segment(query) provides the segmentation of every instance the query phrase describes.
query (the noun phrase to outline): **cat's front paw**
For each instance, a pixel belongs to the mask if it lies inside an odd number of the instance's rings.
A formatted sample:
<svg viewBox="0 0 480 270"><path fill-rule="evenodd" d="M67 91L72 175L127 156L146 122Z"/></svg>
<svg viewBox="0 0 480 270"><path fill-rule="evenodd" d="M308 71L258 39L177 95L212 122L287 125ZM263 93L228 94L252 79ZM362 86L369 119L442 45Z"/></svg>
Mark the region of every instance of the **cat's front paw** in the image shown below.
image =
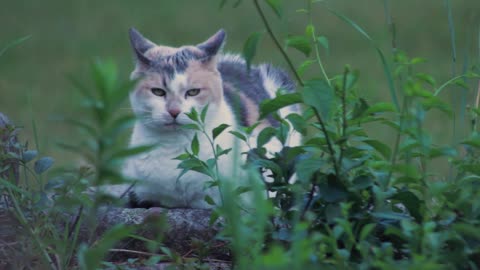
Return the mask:
<svg viewBox="0 0 480 270"><path fill-rule="evenodd" d="M128 195L129 199L128 203L126 204L125 208L144 208L146 209L156 207L162 207L161 203L157 201L145 200L139 200L138 197L134 191L130 191Z"/></svg>

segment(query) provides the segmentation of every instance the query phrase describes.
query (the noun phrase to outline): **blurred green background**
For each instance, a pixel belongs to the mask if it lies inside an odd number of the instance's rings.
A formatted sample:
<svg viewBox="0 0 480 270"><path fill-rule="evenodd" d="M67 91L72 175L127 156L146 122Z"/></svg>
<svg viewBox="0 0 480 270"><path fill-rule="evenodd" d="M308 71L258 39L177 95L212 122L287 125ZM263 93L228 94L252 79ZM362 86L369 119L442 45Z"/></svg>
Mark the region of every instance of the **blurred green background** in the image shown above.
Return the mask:
<svg viewBox="0 0 480 270"><path fill-rule="evenodd" d="M0 48L19 37L31 35L30 39L0 56L0 112L6 113L18 125L23 126L23 137L33 145L32 119L38 130L41 152L62 159L64 155L55 144L59 141L75 142L79 136L74 129L54 119L64 115L83 118L77 109L79 97L74 91L66 75L72 75L82 80L88 80L89 63L95 58L112 59L118 64L121 75L126 81L133 66L127 31L132 25L156 43L171 45L194 44L201 42L220 28L224 28L228 34L226 51L239 52L250 33L265 29L250 0L245 0L236 8L232 7L237 0L228 1L223 9L219 9L221 0L146 0L142 1L110 0L98 1L90 0L74 1L52 0L39 1L29 0L3 0L0 11ZM391 60L391 37L386 22L384 0L332 0L314 5L314 21L318 33L329 38L330 52L321 52L329 77L341 73L345 63L360 71L360 91L372 102L389 99L388 89L380 60L373 46L351 27L330 13L325 7L325 2L332 8L345 15L363 27ZM452 77L452 51L446 5L444 0L390 0L390 6L397 32L397 47L412 56L428 58L428 63L420 65L420 70L434 75L439 85ZM457 56L456 72L460 73L468 59L467 65L479 64L479 42L480 0L450 0L455 27ZM280 21L266 5L262 5L279 37L283 39L290 34L303 34L308 21L306 14L295 11L305 7L305 0L284 0L284 16ZM286 67L285 63L269 38L265 34L258 49L255 62L269 62ZM448 141L450 132L443 114L436 114L429 119L429 128L438 135L438 141ZM454 86L442 94L446 100L455 100L460 90ZM288 51L298 66L306 57L290 48ZM386 139L390 136L387 130L379 130L371 135ZM469 105L474 95L474 91L467 93Z"/></svg>

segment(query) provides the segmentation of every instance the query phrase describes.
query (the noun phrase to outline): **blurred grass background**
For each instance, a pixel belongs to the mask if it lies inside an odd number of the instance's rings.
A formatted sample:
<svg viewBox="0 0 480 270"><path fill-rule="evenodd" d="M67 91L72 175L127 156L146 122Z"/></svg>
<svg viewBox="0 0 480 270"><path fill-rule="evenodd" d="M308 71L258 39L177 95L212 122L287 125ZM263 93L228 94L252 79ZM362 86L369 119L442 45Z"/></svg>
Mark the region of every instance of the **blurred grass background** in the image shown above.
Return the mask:
<svg viewBox="0 0 480 270"><path fill-rule="evenodd" d="M156 43L176 46L201 42L220 28L224 28L228 34L226 51L240 52L249 33L265 29L250 0L244 0L238 8L231 7L237 1L229 0L223 9L219 9L220 0L148 0L140 1L112 0L96 1L92 0L74 1L48 0L44 1L24 0L3 0L0 11L0 49L9 42L23 36L32 35L29 40L10 50L0 58L0 111L6 113L16 124L24 127L23 137L33 145L32 119L37 124L41 152L65 161L66 154L55 145L57 141L75 142L79 135L71 127L56 120L58 116L67 115L82 118L76 109L79 97L67 79L67 75L72 75L82 80L87 80L89 63L95 58L112 59L117 63L122 77L127 79L133 66L127 31L132 25ZM446 5L444 0L398 0L389 2L397 33L397 47L412 56L428 58L428 62L421 65L421 71L434 75L439 85L452 77L452 51ZM321 4L315 6L314 21L318 34L326 36L330 43L330 52L322 54L329 77L341 73L345 63L360 71L360 90L372 102L389 99L388 89L380 61L372 45L350 26L333 15ZM479 64L479 42L480 0L450 0L455 27L457 56L456 71L460 73L464 65ZM391 60L391 36L386 23L384 0L332 0L327 2L330 7L347 16L364 28ZM308 21L307 15L295 11L305 7L305 0L284 0L284 18L280 21L267 6L263 6L277 34L283 39L289 34L303 34ZM265 35L257 51L255 62L269 62L286 67L285 63L271 41ZM436 114L429 118L429 127L437 136L439 142L449 142L451 133L444 114ZM459 88L451 87L441 95L447 100L454 100L459 94ZM304 55L292 50L288 50L297 66L305 59ZM380 138L389 138L388 130L374 130L373 135ZM474 96L474 91L468 93L467 99L470 105Z"/></svg>

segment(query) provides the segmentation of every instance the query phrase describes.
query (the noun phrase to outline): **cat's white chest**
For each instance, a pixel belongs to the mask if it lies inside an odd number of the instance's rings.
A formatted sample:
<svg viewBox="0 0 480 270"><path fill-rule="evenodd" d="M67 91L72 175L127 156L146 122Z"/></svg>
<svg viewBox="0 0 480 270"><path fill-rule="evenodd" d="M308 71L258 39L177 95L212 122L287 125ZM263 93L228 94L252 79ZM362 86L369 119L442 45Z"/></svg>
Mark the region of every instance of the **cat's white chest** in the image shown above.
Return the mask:
<svg viewBox="0 0 480 270"><path fill-rule="evenodd" d="M207 188L208 183L213 180L211 178L198 172L189 171L180 177L182 170L177 167L181 161L174 159L184 153L186 149L190 150L193 133L181 133L170 136L163 134L162 139L156 144L156 148L150 151L128 159L124 167L124 176L138 181L133 190L137 197L143 201L149 201L160 202L161 206L170 207L207 208L212 207L205 202L206 194L219 203L220 197L217 187L211 188ZM198 134L200 152L199 155L201 160L206 160L213 157L213 152L210 144L206 137L202 134ZM149 134L145 134L140 125L134 129L131 146L148 144ZM220 171L226 172L231 171L232 163L232 159L224 156L218 160L218 164ZM232 147L233 141L233 137L229 133L219 137L217 141L223 149Z"/></svg>

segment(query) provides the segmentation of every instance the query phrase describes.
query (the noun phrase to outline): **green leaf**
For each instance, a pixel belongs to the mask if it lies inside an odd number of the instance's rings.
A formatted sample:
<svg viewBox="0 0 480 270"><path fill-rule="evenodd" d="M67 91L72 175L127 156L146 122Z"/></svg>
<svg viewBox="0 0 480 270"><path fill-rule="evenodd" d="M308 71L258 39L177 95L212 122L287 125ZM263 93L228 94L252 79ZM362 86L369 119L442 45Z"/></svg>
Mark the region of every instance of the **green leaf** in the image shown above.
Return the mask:
<svg viewBox="0 0 480 270"><path fill-rule="evenodd" d="M22 153L22 160L26 163L34 159L38 154L39 153L35 150L27 150Z"/></svg>
<svg viewBox="0 0 480 270"><path fill-rule="evenodd" d="M232 149L233 148L222 149L220 145L216 145L216 153L217 157L224 155L227 155Z"/></svg>
<svg viewBox="0 0 480 270"><path fill-rule="evenodd" d="M420 80L430 85L431 86L435 86L436 82L434 78L430 75L425 73L418 73L414 75L416 76L415 77Z"/></svg>
<svg viewBox="0 0 480 270"><path fill-rule="evenodd" d="M424 205L423 201L422 201L413 193L409 191L402 191L392 196L391 199L399 202L405 206L408 210L411 215L417 220L415 221L421 222L423 216L421 212L422 208L421 206Z"/></svg>
<svg viewBox="0 0 480 270"><path fill-rule="evenodd" d="M365 189L369 187L373 184L373 178L366 175L359 175L361 176L357 176L353 181L353 188L356 190L361 190Z"/></svg>
<svg viewBox="0 0 480 270"><path fill-rule="evenodd" d="M461 234L461 235L466 236L467 239L476 239L477 241L480 240L480 232L478 229L478 225L473 225L465 223L458 223L453 225L453 229Z"/></svg>
<svg viewBox="0 0 480 270"><path fill-rule="evenodd" d="M302 159L296 164L296 170L298 177L299 181L303 183L310 183L312 176L324 166L325 162L321 157L312 157L308 158Z"/></svg>
<svg viewBox="0 0 480 270"><path fill-rule="evenodd" d="M315 63L317 62L314 60L305 60L297 69L298 73L301 75L303 75L309 66L310 66Z"/></svg>
<svg viewBox="0 0 480 270"><path fill-rule="evenodd" d="M233 135L239 139L245 142L247 142L247 139L244 134L241 133L237 131L229 131L229 133Z"/></svg>
<svg viewBox="0 0 480 270"><path fill-rule="evenodd" d="M379 102L369 107L365 112L366 115L378 113L393 112L395 112L395 108L393 104L384 102Z"/></svg>
<svg viewBox="0 0 480 270"><path fill-rule="evenodd" d="M227 124L222 124L212 130L213 141L214 140L226 129L226 128L231 127Z"/></svg>
<svg viewBox="0 0 480 270"><path fill-rule="evenodd" d="M283 11L282 9L281 0L266 0L266 2L272 9L279 18L283 17L282 16Z"/></svg>
<svg viewBox="0 0 480 270"><path fill-rule="evenodd" d="M208 103L202 110L201 112L200 119L203 124L205 121L209 106Z"/></svg>
<svg viewBox="0 0 480 270"><path fill-rule="evenodd" d="M359 98L359 99L355 104L354 109L352 115L352 119L355 119L363 115L369 107L368 103L367 102L364 98Z"/></svg>
<svg viewBox="0 0 480 270"><path fill-rule="evenodd" d="M292 124L293 128L300 133L305 136L307 133L307 123L302 116L299 115L295 113L291 113L286 117L288 121Z"/></svg>
<svg viewBox="0 0 480 270"><path fill-rule="evenodd" d="M257 138L257 148L263 147L270 139L276 135L277 131L275 128L271 127L265 127L260 133Z"/></svg>
<svg viewBox="0 0 480 270"><path fill-rule="evenodd" d="M377 140L367 139L369 140L364 140L365 143L371 146L377 151L386 159L390 159L391 154L391 150L389 146Z"/></svg>
<svg viewBox="0 0 480 270"><path fill-rule="evenodd" d="M214 206L216 205L215 201L213 200L211 196L207 195L206 195L204 199L207 204Z"/></svg>
<svg viewBox="0 0 480 270"><path fill-rule="evenodd" d="M318 43L319 44L326 49L327 53L329 53L329 43L328 39L324 36L318 36L316 40Z"/></svg>
<svg viewBox="0 0 480 270"><path fill-rule="evenodd" d="M361 231L360 234L359 240L362 241L366 239L371 233L375 228L376 226L376 224L372 223L364 226Z"/></svg>
<svg viewBox="0 0 480 270"><path fill-rule="evenodd" d="M239 195L249 192L253 190L253 188L249 186L239 186L241 187L237 187L234 191L234 194Z"/></svg>
<svg viewBox="0 0 480 270"><path fill-rule="evenodd" d="M193 155L198 156L199 152L199 143L198 139L197 134L195 134L192 140L191 144L191 148Z"/></svg>
<svg viewBox="0 0 480 270"><path fill-rule="evenodd" d="M102 261L105 257L110 249L114 246L116 242L129 236L133 231L133 227L128 227L122 224L118 224L113 227L103 234L102 238L96 242L96 246L90 248L85 244L81 245L77 253L80 269L86 270L97 269L100 267Z"/></svg>
<svg viewBox="0 0 480 270"><path fill-rule="evenodd" d="M193 107L192 110L189 112L184 114L188 115L186 116L193 121L198 123L199 122L199 118L198 113Z"/></svg>
<svg viewBox="0 0 480 270"><path fill-rule="evenodd" d="M327 82L323 80L309 80L311 81L306 81L302 93L303 102L308 105L314 108L324 119L324 120L328 120L331 110L334 105L334 92Z"/></svg>
<svg viewBox="0 0 480 270"><path fill-rule="evenodd" d="M311 46L309 39L304 36L290 36L285 40L285 44L287 47L291 47L296 49L301 52L307 57L309 56L312 49Z"/></svg>
<svg viewBox="0 0 480 270"><path fill-rule="evenodd" d="M186 173L191 170L191 171L195 171L203 174L213 178L214 174L209 170L209 166L204 162L196 158L192 158L187 160L183 160L176 168L183 169L178 178L179 179Z"/></svg>
<svg viewBox="0 0 480 270"><path fill-rule="evenodd" d="M186 160L190 158L191 157L190 154L186 153L182 153L184 154L181 154L174 158L176 160Z"/></svg>
<svg viewBox="0 0 480 270"><path fill-rule="evenodd" d="M47 170L53 165L54 161L54 159L50 157L42 157L34 163L34 170L37 174L41 174Z"/></svg>
<svg viewBox="0 0 480 270"><path fill-rule="evenodd" d="M181 128L195 130L199 131L201 130L199 126L196 124L184 124L186 125L182 125Z"/></svg>
<svg viewBox="0 0 480 270"><path fill-rule="evenodd" d="M343 201L348 198L348 192L344 186L333 176L329 176L327 181L323 181L323 182L319 184L319 192L321 196L321 197L325 202L332 203Z"/></svg>
<svg viewBox="0 0 480 270"><path fill-rule="evenodd" d="M256 53L256 49L260 40L262 33L260 32L253 32L248 38L244 44L243 49L243 56L245 59L247 65L247 69L250 70L251 63Z"/></svg>
<svg viewBox="0 0 480 270"><path fill-rule="evenodd" d="M92 67L91 69L92 73L92 77L94 78L96 88L99 92L99 96L100 100L105 106L105 111L102 113L109 113L111 106L111 102L113 98L117 93L114 91L116 88L116 84L118 80L118 74L117 67L113 61L109 60L107 61L96 61L92 63Z"/></svg>
<svg viewBox="0 0 480 270"><path fill-rule="evenodd" d="M371 214L374 217L378 219L401 220L410 220L411 218L410 216L403 214L390 211L385 211L387 212L375 212Z"/></svg>
<svg viewBox="0 0 480 270"><path fill-rule="evenodd" d="M209 225L211 226L217 221L220 216L220 213L219 215L218 211L213 210L211 213L209 221Z"/></svg>
<svg viewBox="0 0 480 270"><path fill-rule="evenodd" d="M154 145L140 145L142 146L137 146L119 150L111 155L110 159L114 160L121 159L133 156L150 151L151 150L156 146Z"/></svg>
<svg viewBox="0 0 480 270"><path fill-rule="evenodd" d="M260 119L264 118L269 114L273 112L275 112L282 108L295 104L302 102L302 98L300 94L298 93L288 93L290 94L285 94L274 97L276 98L271 99L267 99L263 101L260 105Z"/></svg>

